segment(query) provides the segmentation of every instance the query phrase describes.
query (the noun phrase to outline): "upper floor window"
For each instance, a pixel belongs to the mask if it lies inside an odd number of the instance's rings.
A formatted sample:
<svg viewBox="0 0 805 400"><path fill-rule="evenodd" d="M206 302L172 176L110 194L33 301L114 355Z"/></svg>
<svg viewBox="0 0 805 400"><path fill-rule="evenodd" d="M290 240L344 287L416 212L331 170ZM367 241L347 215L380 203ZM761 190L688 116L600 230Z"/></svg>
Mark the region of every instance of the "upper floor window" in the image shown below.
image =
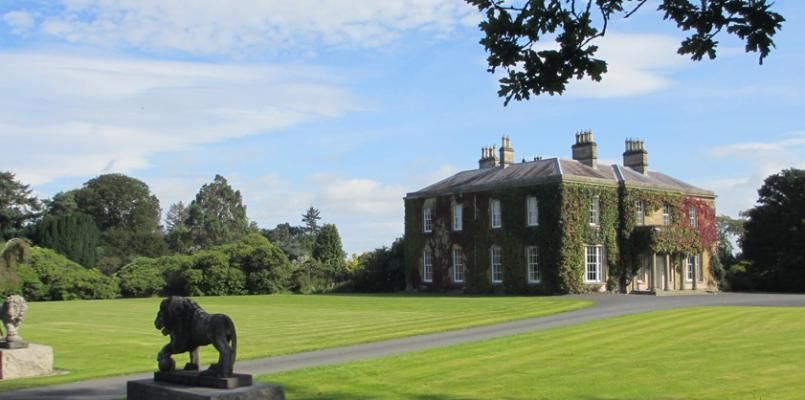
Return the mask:
<svg viewBox="0 0 805 400"><path fill-rule="evenodd" d="M599 225L600 221L600 199L598 196L594 196L591 201L589 213L590 213L590 225Z"/></svg>
<svg viewBox="0 0 805 400"><path fill-rule="evenodd" d="M423 252L423 282L432 282L433 278L432 252L432 251L429 247L426 247Z"/></svg>
<svg viewBox="0 0 805 400"><path fill-rule="evenodd" d="M535 246L527 246L526 249L527 273L528 283L539 283L541 279L540 273L538 265L538 248Z"/></svg>
<svg viewBox="0 0 805 400"><path fill-rule="evenodd" d="M432 232L433 226L432 213L432 209L430 208L424 208L423 211L423 220L424 232L428 233Z"/></svg>
<svg viewBox="0 0 805 400"><path fill-rule="evenodd" d="M585 279L585 283L594 283L601 282L602 278L602 246L598 245L586 245L585 248L586 270Z"/></svg>
<svg viewBox="0 0 805 400"><path fill-rule="evenodd" d="M636 202L636 216L635 214L636 219L635 223L640 226L645 225L645 205L643 201L640 201Z"/></svg>
<svg viewBox="0 0 805 400"><path fill-rule="evenodd" d="M462 217L463 211L463 206L460 204L458 204L453 207L453 231L461 231L463 228L463 221Z"/></svg>
<svg viewBox="0 0 805 400"><path fill-rule="evenodd" d="M453 278L454 282L464 282L464 258L462 250L458 248L453 248Z"/></svg>
<svg viewBox="0 0 805 400"><path fill-rule="evenodd" d="M537 226L539 223L538 218L539 220L538 199L534 196L528 196L527 199L527 226Z"/></svg>
<svg viewBox="0 0 805 400"><path fill-rule="evenodd" d="M501 204L500 200L496 199L492 199L490 202L490 223L492 228L500 228L502 225Z"/></svg>
<svg viewBox="0 0 805 400"><path fill-rule="evenodd" d="M493 283L501 283L503 278L502 263L502 252L501 248L497 246L492 246L490 253L491 274L491 278Z"/></svg>
<svg viewBox="0 0 805 400"><path fill-rule="evenodd" d="M689 210L689 223L690 227L695 228L697 227L697 211L696 207L690 207Z"/></svg>
<svg viewBox="0 0 805 400"><path fill-rule="evenodd" d="M663 209L663 224L665 225L669 225L672 223L672 219L671 206L667 204L664 204Z"/></svg>

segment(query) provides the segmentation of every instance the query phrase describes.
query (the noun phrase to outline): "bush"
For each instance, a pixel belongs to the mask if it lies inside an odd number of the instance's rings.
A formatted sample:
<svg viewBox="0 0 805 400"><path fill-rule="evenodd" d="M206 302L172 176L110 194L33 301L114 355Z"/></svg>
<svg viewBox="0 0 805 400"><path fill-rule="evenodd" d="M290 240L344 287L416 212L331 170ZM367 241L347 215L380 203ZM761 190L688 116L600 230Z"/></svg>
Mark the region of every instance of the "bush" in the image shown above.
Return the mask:
<svg viewBox="0 0 805 400"><path fill-rule="evenodd" d="M96 269L87 269L52 250L39 247L32 247L29 261L20 265L18 272L22 292L28 300L62 300L85 299L104 299L116 297L119 293L119 288L117 280L107 276Z"/></svg>
<svg viewBox="0 0 805 400"><path fill-rule="evenodd" d="M363 267L353 272L352 283L352 290L362 292L395 292L405 290L404 255L404 248L402 239L397 239L392 245L390 249L385 247L379 248L372 252L360 257Z"/></svg>
<svg viewBox="0 0 805 400"><path fill-rule="evenodd" d="M161 293L166 285L166 281L159 263L159 259L154 259L143 257L139 257L122 268L117 274L120 284L121 295L128 297L147 297L157 295Z"/></svg>

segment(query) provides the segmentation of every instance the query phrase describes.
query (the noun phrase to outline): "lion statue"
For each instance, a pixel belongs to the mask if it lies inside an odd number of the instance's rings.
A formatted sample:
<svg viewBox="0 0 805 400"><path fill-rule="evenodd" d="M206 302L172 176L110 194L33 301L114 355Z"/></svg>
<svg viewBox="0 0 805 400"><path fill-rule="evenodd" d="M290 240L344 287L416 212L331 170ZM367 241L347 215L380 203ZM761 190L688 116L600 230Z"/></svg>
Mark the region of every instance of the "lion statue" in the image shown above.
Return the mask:
<svg viewBox="0 0 805 400"><path fill-rule="evenodd" d="M159 370L163 372L175 371L175 363L171 355L190 352L190 362L185 365L184 370L199 371L199 346L212 344L219 353L218 363L212 365L203 374L225 378L233 376L233 369L236 356L237 340L235 327L232 321L226 314L208 314L195 302L188 298L177 296L172 296L162 301L154 323L156 328L166 335L170 335L170 342L163 347L157 357Z"/></svg>
<svg viewBox="0 0 805 400"><path fill-rule="evenodd" d="M15 342L22 342L22 338L18 333L20 325L21 325L27 310L27 304L24 298L18 295L9 295L4 300L0 314L4 326L6 331L6 336L3 340L8 343Z"/></svg>

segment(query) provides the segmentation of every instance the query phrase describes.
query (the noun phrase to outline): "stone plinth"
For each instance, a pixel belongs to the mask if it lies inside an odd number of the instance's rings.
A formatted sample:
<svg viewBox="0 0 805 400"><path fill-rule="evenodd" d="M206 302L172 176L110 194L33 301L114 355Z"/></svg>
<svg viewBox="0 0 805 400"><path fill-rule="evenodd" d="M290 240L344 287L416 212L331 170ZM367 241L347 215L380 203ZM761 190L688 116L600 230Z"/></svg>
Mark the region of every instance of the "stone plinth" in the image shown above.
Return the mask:
<svg viewBox="0 0 805 400"><path fill-rule="evenodd" d="M285 400L284 389L280 386L258 383L248 386L232 389L220 389L186 386L163 382L157 382L150 379L131 381L127 382L127 400Z"/></svg>
<svg viewBox="0 0 805 400"><path fill-rule="evenodd" d="M243 374L235 374L231 377L223 378L207 375L203 372L199 371L194 371L177 370L168 372L154 372L154 381L171 383L190 386L196 386L221 389L233 389L252 385L253 381L251 375Z"/></svg>
<svg viewBox="0 0 805 400"><path fill-rule="evenodd" d="M4 380L9 379L49 375L53 373L53 349L49 346L34 344L29 344L27 348L17 349L0 349L0 379Z"/></svg>

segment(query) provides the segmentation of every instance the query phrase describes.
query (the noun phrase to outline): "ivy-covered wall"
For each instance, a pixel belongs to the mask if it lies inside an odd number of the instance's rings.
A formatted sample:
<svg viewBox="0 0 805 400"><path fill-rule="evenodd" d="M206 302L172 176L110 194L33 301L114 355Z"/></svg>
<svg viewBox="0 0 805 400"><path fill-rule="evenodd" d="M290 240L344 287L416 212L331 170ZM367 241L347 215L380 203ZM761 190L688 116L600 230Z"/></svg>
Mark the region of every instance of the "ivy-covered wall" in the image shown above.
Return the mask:
<svg viewBox="0 0 805 400"><path fill-rule="evenodd" d="M509 293L578 293L605 288L611 290L625 290L637 272L639 255L648 251L678 255L700 253L705 249L711 249L715 239L715 222L712 201L670 193L603 184L563 181L530 186L503 188L488 191L426 198L410 198L405 200L405 245L407 289L412 290L449 291L462 289L466 293L504 292ZM585 245L603 245L608 279L600 284L585 284ZM666 203L672 207L672 223L657 230L644 229L636 224L636 204L643 201L646 215L656 215ZM526 246L537 246L541 281L538 285L527 283ZM490 248L499 245L502 250L503 280L501 284L491 284ZM454 284L452 278L452 248L460 248L464 255L465 278L463 284ZM526 224L526 198L535 195L539 204L539 225L535 227ZM427 246L432 250L433 280L427 284L422 278L423 249ZM494 230L490 225L490 199L501 200L502 227ZM452 230L452 207L459 202L463 205L463 229L457 233ZM433 230L429 234L423 231L423 210L426 206L432 209ZM596 197L599 202L599 225L590 224L590 205ZM696 208L699 222L696 229L688 227L688 210L691 206Z"/></svg>

